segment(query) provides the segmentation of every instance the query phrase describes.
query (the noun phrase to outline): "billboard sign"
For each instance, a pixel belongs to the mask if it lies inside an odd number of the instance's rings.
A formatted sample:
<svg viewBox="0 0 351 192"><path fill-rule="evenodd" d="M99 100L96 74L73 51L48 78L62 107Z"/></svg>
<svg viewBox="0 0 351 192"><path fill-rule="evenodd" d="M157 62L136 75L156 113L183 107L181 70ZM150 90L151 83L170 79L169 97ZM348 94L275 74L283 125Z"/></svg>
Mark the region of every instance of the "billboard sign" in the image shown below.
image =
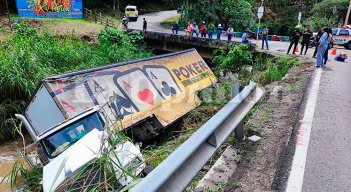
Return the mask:
<svg viewBox="0 0 351 192"><path fill-rule="evenodd" d="M82 18L83 16L83 9L82 0L16 0L16 3L18 11L18 15L22 17L31 18Z"/></svg>

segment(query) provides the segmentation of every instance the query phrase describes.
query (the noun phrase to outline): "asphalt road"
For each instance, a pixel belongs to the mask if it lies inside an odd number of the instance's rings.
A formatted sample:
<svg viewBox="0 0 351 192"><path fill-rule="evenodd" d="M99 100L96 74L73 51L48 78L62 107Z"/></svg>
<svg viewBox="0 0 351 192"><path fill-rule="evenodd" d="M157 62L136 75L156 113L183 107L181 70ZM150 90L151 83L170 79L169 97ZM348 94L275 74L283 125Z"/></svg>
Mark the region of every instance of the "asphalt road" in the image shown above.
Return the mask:
<svg viewBox="0 0 351 192"><path fill-rule="evenodd" d="M316 95L317 99L313 108L312 122L307 150L306 160L301 175L304 175L301 185L302 191L311 192L321 191L332 192L351 191L351 88L350 84L351 80L351 51L343 49L338 49L338 54L342 51L346 52L350 58L345 63L333 61L335 56L329 54L329 59L326 69L317 69L321 70L318 81L319 85ZM161 12L142 15L137 22L130 22L129 28L138 29L142 29L142 19L146 18L148 25L148 30L171 33L171 29L166 29L161 26L161 22L170 17L178 15L176 11L165 11ZM286 54L289 43L285 42L269 41L269 53L285 55ZM309 49L308 54L302 58L314 61L311 57L313 53L314 49ZM233 38L234 41L241 41L241 38ZM179 35L185 34L180 31ZM314 82L313 78L310 82Z"/></svg>
<svg viewBox="0 0 351 192"><path fill-rule="evenodd" d="M312 130L308 150L302 191L310 192L315 191L324 191L328 192L335 191L351 191L351 88L350 84L351 78L351 61L344 63L333 61L326 65L327 67L322 74L312 126Z"/></svg>

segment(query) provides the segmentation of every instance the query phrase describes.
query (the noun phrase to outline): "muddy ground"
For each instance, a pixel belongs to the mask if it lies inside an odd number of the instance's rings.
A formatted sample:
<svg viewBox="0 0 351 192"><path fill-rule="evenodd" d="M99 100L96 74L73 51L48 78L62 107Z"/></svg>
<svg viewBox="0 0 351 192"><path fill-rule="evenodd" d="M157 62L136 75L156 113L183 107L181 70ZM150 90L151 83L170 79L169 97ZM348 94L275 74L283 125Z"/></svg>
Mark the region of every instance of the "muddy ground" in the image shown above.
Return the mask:
<svg viewBox="0 0 351 192"><path fill-rule="evenodd" d="M295 128L298 123L300 107L302 106L305 93L307 89L312 72L314 68L314 64L306 61L298 67L292 68L286 76L280 81L266 86L266 94L258 110L246 123L245 128L247 137L254 134L263 137L258 143L253 143L247 140L236 142L233 146L238 150L237 154L242 157L235 172L231 177L224 191L238 191L242 192L251 191L281 191L284 186L284 181L288 175L282 169L290 164L289 159L286 155L286 150L294 150L289 148L288 144L294 133Z"/></svg>

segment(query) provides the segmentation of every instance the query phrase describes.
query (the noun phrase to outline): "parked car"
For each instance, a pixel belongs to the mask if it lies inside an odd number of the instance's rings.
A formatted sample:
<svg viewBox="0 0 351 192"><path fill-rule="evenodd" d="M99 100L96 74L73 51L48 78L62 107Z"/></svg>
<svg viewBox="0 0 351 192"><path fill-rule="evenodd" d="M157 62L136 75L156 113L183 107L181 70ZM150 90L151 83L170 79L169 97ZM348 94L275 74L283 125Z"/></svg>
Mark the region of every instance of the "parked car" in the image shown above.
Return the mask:
<svg viewBox="0 0 351 192"><path fill-rule="evenodd" d="M131 20L137 21L138 17L139 17L139 13L137 7L135 6L128 5L125 9L125 15Z"/></svg>
<svg viewBox="0 0 351 192"><path fill-rule="evenodd" d="M341 27L332 29L333 39L333 43L334 45L337 44L340 46L344 46L346 49L351 50L351 26L343 26L345 27Z"/></svg>

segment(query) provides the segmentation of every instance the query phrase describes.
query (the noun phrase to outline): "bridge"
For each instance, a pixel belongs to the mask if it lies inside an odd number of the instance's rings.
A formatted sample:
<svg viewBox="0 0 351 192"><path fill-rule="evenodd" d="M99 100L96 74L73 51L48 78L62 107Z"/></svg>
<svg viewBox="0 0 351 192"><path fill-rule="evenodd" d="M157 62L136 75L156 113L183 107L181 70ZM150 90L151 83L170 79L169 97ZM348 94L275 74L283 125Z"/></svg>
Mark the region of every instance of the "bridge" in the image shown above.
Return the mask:
<svg viewBox="0 0 351 192"><path fill-rule="evenodd" d="M217 49L221 48L229 50L233 45L238 45L243 43L235 41L228 42L228 41L222 39L220 40L189 36L169 34L169 33L149 31L145 31L133 29L129 29L128 32L139 31L143 35L145 40L149 46L157 50L169 52L177 52L192 48L195 48L203 58L210 59L212 58L213 52ZM253 53L255 50L255 44L250 44L250 49Z"/></svg>

